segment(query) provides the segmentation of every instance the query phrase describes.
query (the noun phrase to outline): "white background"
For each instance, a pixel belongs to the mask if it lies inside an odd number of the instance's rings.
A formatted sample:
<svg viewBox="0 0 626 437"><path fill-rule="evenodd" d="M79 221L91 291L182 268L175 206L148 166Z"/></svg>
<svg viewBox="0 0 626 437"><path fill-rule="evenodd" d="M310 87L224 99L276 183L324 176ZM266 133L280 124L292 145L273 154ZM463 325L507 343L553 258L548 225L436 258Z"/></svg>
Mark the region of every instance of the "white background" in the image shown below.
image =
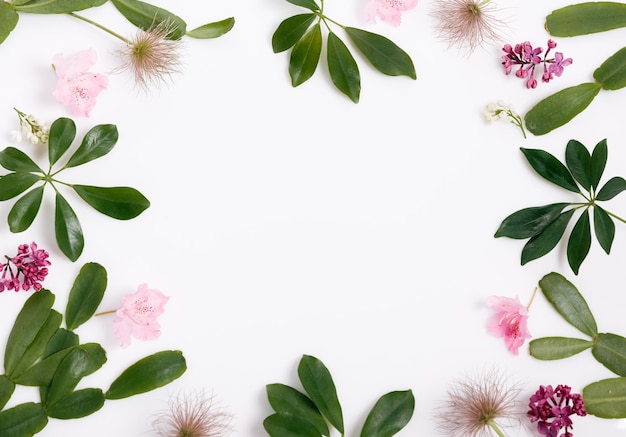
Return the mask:
<svg viewBox="0 0 626 437"><path fill-rule="evenodd" d="M563 161L566 142L575 138L591 149L599 140L608 139L609 157L604 179L626 175L626 130L623 119L624 91L602 91L588 109L567 125L541 137L523 139L519 130L505 121L488 124L483 120L484 105L502 99L523 114L542 98L565 87L592 80L593 70L624 44L625 30L559 40L557 49L575 60L562 77L527 91L522 80L502 73L500 45L488 46L468 56L436 37L433 1L423 0L403 17L401 27L365 21L365 0L326 0L326 14L340 23L386 35L411 55L418 80L380 75L356 54L362 77L361 103L355 104L332 87L324 60L311 80L294 90L289 83L287 53L273 54L270 37L283 18L305 11L282 0L153 2L185 18L190 29L232 16L237 20L233 31L215 40L184 39L184 73L173 77L172 83L148 94L135 91L129 74L114 74L89 118L73 116L51 96L57 79L50 65L56 52L68 56L90 47L100 56L92 71L111 72L119 63L119 40L70 17L21 15L17 28L0 47L0 146L16 145L45 162L45 152L37 146L13 143L8 132L19 127L13 106L50 122L64 115L75 119L79 138L95 124L116 123L120 136L117 146L105 157L61 174L64 181L91 185L136 187L151 200L151 207L136 219L122 223L97 213L65 191L81 222L87 244L77 263L68 262L55 245L53 230L53 196L49 190L34 226L22 234L11 234L6 224L0 227L0 252L12 255L18 244L34 241L49 251L52 264L45 286L56 294L55 308L63 311L72 282L84 262L99 262L107 269L109 282L101 310L115 309L121 297L144 282L169 296L160 339L122 349L113 334L112 316L93 319L77 330L83 341L99 341L108 353L108 362L82 385L106 388L123 369L141 357L163 349L181 349L189 367L181 378L161 389L125 400L107 401L100 411L84 419L65 421L51 419L41 436L152 436L151 420L176 393L203 390L233 415L233 436L265 436L261 421L271 413L264 385L279 382L299 387L295 370L303 353L319 357L332 373L343 409L347 436L358 436L365 416L378 397L390 391L412 389L417 402L413 419L399 435L437 435L432 413L452 382L470 373L494 367L522 386L521 403L542 384L568 384L577 392L590 383L613 375L586 352L566 360L542 363L530 357L525 344L517 357L486 330L490 312L485 303L489 295L516 296L526 303L541 276L556 270L572 281L586 297L601 331L625 334L626 225L618 223L612 253L607 257L595 240L577 278L568 267L563 244L542 259L520 266L521 241L492 238L499 224L508 214L525 207L578 199L538 177L526 163L518 147L545 149ZM499 0L497 16L508 21L507 42L546 46L545 15L571 1L518 2ZM530 309L529 326L532 336L578 336L539 295ZM0 295L0 344L4 343L15 316L30 293L6 291ZM574 417L575 436L622 436L618 421ZM135 30L109 3L82 13L129 37ZM626 216L626 195L609 202L608 210ZM10 404L37 399L36 391L18 390ZM536 435L523 426L509 430L509 436ZM13 201L0 203L0 216L5 218Z"/></svg>

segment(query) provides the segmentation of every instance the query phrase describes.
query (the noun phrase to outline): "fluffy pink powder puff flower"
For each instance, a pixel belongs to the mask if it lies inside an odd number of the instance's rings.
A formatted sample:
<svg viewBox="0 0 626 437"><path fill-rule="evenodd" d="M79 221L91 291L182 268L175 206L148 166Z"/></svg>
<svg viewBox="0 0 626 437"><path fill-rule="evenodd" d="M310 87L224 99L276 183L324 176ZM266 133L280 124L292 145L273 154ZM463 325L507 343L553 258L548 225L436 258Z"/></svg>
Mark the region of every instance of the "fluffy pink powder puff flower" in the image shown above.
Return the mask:
<svg viewBox="0 0 626 437"><path fill-rule="evenodd" d="M157 338L161 335L160 326L157 319L164 311L164 307L169 298L157 290L149 289L146 284L141 284L135 293L129 294L122 298L120 307L115 314L114 326L115 334L122 342L121 346L125 348L131 344L131 335L142 340L149 340Z"/></svg>
<svg viewBox="0 0 626 437"><path fill-rule="evenodd" d="M417 0L370 0L366 7L366 12L368 16L368 21L372 23L376 22L377 17L384 21L388 22L395 26L400 25L402 12L408 11L417 5Z"/></svg>
<svg viewBox="0 0 626 437"><path fill-rule="evenodd" d="M532 338L527 328L528 311L528 307L522 305L517 297L515 299L506 297L496 296L491 296L488 301L488 305L494 312L491 318L488 328L488 332L498 337L503 337L506 346L513 354L518 355L520 346L522 346L526 339Z"/></svg>
<svg viewBox="0 0 626 437"><path fill-rule="evenodd" d="M108 83L108 79L105 75L88 71L96 62L97 55L93 48L78 52L67 60L62 54L56 54L53 58L53 66L58 78L57 85L53 95L57 98L58 102L68 107L71 113L77 115L89 116L89 112L92 110L96 103L96 98L102 90L106 89Z"/></svg>

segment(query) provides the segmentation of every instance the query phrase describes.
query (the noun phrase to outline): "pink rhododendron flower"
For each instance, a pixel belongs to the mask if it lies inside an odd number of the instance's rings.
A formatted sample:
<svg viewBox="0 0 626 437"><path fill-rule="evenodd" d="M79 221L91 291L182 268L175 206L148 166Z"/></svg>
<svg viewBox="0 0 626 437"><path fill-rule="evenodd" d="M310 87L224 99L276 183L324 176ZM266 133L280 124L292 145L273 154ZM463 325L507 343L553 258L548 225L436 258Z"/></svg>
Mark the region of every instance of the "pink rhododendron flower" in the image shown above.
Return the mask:
<svg viewBox="0 0 626 437"><path fill-rule="evenodd" d="M160 326L157 319L159 315L163 314L165 305L169 298L157 290L149 289L146 284L142 284L138 288L136 292L122 297L120 308L116 312L116 317L114 321L115 331L115 335L122 340L122 347L127 347L131 342L131 335L139 339L144 340L154 339L160 337Z"/></svg>
<svg viewBox="0 0 626 437"><path fill-rule="evenodd" d="M96 51L89 49L77 53L67 61L62 54L56 54L53 59L53 65L58 78L57 86L53 94L55 95L59 103L66 105L73 114L88 116L95 105L97 97L102 90L106 89L108 83L108 79L105 75L87 71L96 63Z"/></svg>
<svg viewBox="0 0 626 437"><path fill-rule="evenodd" d="M384 21L386 21L396 26L400 25L402 12L407 11L413 8L417 5L417 0L370 0L366 7L366 11L368 15L368 20L373 23L375 22L377 17Z"/></svg>
<svg viewBox="0 0 626 437"><path fill-rule="evenodd" d="M496 296L491 296L488 301L488 306L495 311L489 323L488 330L493 335L504 338L506 347L514 354L518 356L518 350L525 340L531 338L527 328L528 310L526 306L522 305L517 297L515 299L506 297Z"/></svg>

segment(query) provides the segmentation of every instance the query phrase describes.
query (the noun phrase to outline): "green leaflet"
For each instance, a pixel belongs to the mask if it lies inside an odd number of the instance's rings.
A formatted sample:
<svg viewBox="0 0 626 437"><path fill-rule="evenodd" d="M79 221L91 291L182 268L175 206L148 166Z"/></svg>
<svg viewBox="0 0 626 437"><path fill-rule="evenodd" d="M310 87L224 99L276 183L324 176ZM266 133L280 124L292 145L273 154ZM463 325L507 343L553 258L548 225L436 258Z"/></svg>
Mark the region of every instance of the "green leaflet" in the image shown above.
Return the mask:
<svg viewBox="0 0 626 437"><path fill-rule="evenodd" d="M275 54L289 49L295 45L303 36L309 28L315 19L316 15L312 13L306 13L304 14L299 14L288 18L282 21L272 36L272 47Z"/></svg>
<svg viewBox="0 0 626 437"><path fill-rule="evenodd" d="M10 173L1 177L0 178L0 200L9 200L21 194L37 182L41 180L39 176L28 173Z"/></svg>
<svg viewBox="0 0 626 437"><path fill-rule="evenodd" d="M22 232L29 228L38 213L43 197L44 187L43 185L30 191L17 200L11 209L8 216L8 222L10 231L14 233Z"/></svg>
<svg viewBox="0 0 626 437"><path fill-rule="evenodd" d="M361 432L360 437L391 437L400 431L410 420L414 411L415 403L414 397L411 390L390 392L384 395L378 400L368 415Z"/></svg>
<svg viewBox="0 0 626 437"><path fill-rule="evenodd" d="M558 243L563 235L568 224L575 210L571 209L562 213L541 232L531 237L522 249L521 258L521 264L524 265L529 262L545 255L551 251Z"/></svg>
<svg viewBox="0 0 626 437"><path fill-rule="evenodd" d="M150 206L150 201L138 191L129 187L100 187L81 185L72 185L72 187L81 198L96 210L108 216L121 220L128 220L136 217Z"/></svg>
<svg viewBox="0 0 626 437"><path fill-rule="evenodd" d="M545 179L559 186L575 193L581 192L568 169L555 157L546 151L535 149L530 149L520 148L529 163L537 173Z"/></svg>
<svg viewBox="0 0 626 437"><path fill-rule="evenodd" d="M552 36L567 37L589 34L606 31L626 26L626 4L614 2L587 2L568 6L555 10L546 17L546 28Z"/></svg>
<svg viewBox="0 0 626 437"><path fill-rule="evenodd" d="M557 337L545 337L531 340L529 344L529 351L530 355L539 360L556 360L566 358L577 354L592 347L595 344L591 341L577 338Z"/></svg>
<svg viewBox="0 0 626 437"><path fill-rule="evenodd" d="M163 26L166 31L166 38L173 40L179 40L186 34L186 24L183 19L165 9L137 0L110 0L116 8L130 23L146 31L151 30L159 26Z"/></svg>
<svg viewBox="0 0 626 437"><path fill-rule="evenodd" d="M586 257L590 249L591 243L591 234L589 213L588 209L585 209L577 221L573 228L568 241L567 250L567 254L568 262L572 270L576 274L578 274L580 266Z"/></svg>
<svg viewBox="0 0 626 437"><path fill-rule="evenodd" d="M592 349L592 353L596 360L602 364L614 373L620 376L626 376L626 338L615 334L607 333L598 334L594 348Z"/></svg>
<svg viewBox="0 0 626 437"><path fill-rule="evenodd" d="M77 216L69 204L61 194L57 193L55 197L56 201L55 206L55 235L58 247L64 253L66 257L72 261L76 261L80 256L84 247L84 238L81 226Z"/></svg>
<svg viewBox="0 0 626 437"><path fill-rule="evenodd" d="M302 426L309 429L309 423L318 431L318 435L330 436L330 432L325 420L320 412L311 399L297 390L284 384L267 384L266 389L269 403L276 413L280 413L288 414L292 417L297 417L305 420L308 424ZM269 426L274 422L276 426L284 426L292 421L284 417L272 419ZM293 426L297 427L299 425L296 420Z"/></svg>
<svg viewBox="0 0 626 437"><path fill-rule="evenodd" d="M4 436L19 437L31 437L43 429L46 425L48 421L47 416L41 404L37 403L29 402L20 404L12 408L0 411L0 435Z"/></svg>
<svg viewBox="0 0 626 437"><path fill-rule="evenodd" d="M62 319L61 314L54 310L50 310L47 318L35 337L24 351L16 364L12 373L13 377L17 379L21 375L36 361L40 358L44 350L50 339L60 326Z"/></svg>
<svg viewBox="0 0 626 437"><path fill-rule="evenodd" d="M91 161L103 156L110 152L115 145L118 139L118 132L115 125L107 124L109 125L97 125L90 129L84 137L79 147L70 158L64 168L75 167Z"/></svg>
<svg viewBox="0 0 626 437"><path fill-rule="evenodd" d="M609 255L614 238L615 230L615 225L612 218L600 207L596 205L594 208L594 229L596 237L601 246L606 253Z"/></svg>
<svg viewBox="0 0 626 437"><path fill-rule="evenodd" d="M46 408L46 413L51 417L59 419L72 419L84 417L93 413L101 409L105 402L105 398L101 389L93 388L87 388L72 392L58 401L53 405Z"/></svg>
<svg viewBox="0 0 626 437"><path fill-rule="evenodd" d="M347 47L340 38L336 36L333 32L328 33L327 50L327 61L330 75L333 83L341 92L349 97L354 103L358 103L361 87L359 69L355 61Z"/></svg>
<svg viewBox="0 0 626 437"><path fill-rule="evenodd" d="M43 173L43 171L30 157L20 150L13 147L6 147L0 154L0 165L8 170L20 173L36 172Z"/></svg>
<svg viewBox="0 0 626 437"><path fill-rule="evenodd" d="M48 146L48 152L49 162L52 167L58 160L67 150L75 139L76 133L76 127L74 121L68 118L59 118L53 122L50 128Z"/></svg>
<svg viewBox="0 0 626 437"><path fill-rule="evenodd" d="M291 53L289 65L289 72L293 87L297 87L311 78L317 67L321 53L322 43L321 29L319 24L316 24L295 44Z"/></svg>
<svg viewBox="0 0 626 437"><path fill-rule="evenodd" d="M10 380L6 375L0 375L0 412L9 400L14 391L15 387L15 383Z"/></svg>
<svg viewBox="0 0 626 437"><path fill-rule="evenodd" d="M602 64L599 68L595 70L593 76L596 81L601 84L602 88L606 90L617 90L626 87L626 47L624 47L606 60Z"/></svg>
<svg viewBox="0 0 626 437"><path fill-rule="evenodd" d="M524 239L532 237L544 231L546 227L558 218L564 208L570 204L567 203L557 203L543 206L526 208L518 211L505 218L493 237L506 237L516 239Z"/></svg>
<svg viewBox="0 0 626 437"><path fill-rule="evenodd" d="M18 14L15 11L8 3L4 1L0 1L0 44L6 39L16 26L18 22L19 18Z"/></svg>
<svg viewBox="0 0 626 437"><path fill-rule="evenodd" d="M626 418L626 378L609 378L589 384L583 390L582 395L584 400L587 413L603 418Z"/></svg>
<svg viewBox="0 0 626 437"><path fill-rule="evenodd" d="M91 318L95 313L103 298L107 284L107 271L99 264L91 262L83 265L70 291L65 313L67 329L72 331Z"/></svg>
<svg viewBox="0 0 626 437"><path fill-rule="evenodd" d="M25 3L14 7L15 11L40 14L61 14L79 11L99 6L107 2L105 0L32 0Z"/></svg>
<svg viewBox="0 0 626 437"><path fill-rule="evenodd" d="M276 413L269 416L264 420L263 425L267 433L272 437L321 437L321 435L315 426L301 417L288 413L283 412L281 413Z"/></svg>
<svg viewBox="0 0 626 437"><path fill-rule="evenodd" d="M604 201L611 199L626 189L626 181L621 177L613 177L601 188L596 197L597 200Z"/></svg>
<svg viewBox="0 0 626 437"><path fill-rule="evenodd" d="M320 10L319 6L317 4L314 0L285 0L292 4L303 7L309 9L314 12L316 12Z"/></svg>
<svg viewBox="0 0 626 437"><path fill-rule="evenodd" d="M186 35L197 39L211 39L219 37L228 32L234 27L235 21L236 20L232 17L223 20L206 24L187 32Z"/></svg>

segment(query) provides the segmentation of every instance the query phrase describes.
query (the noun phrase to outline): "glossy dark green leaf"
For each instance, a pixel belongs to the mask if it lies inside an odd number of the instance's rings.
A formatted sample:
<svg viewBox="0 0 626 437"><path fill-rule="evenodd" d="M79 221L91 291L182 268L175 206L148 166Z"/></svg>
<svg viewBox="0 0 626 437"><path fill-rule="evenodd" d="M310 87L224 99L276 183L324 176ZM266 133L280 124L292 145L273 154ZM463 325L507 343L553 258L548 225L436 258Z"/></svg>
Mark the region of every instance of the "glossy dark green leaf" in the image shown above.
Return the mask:
<svg viewBox="0 0 626 437"><path fill-rule="evenodd" d="M25 191L37 182L41 180L41 177L30 173L10 173L1 177L0 178L0 201L8 200L17 196Z"/></svg>
<svg viewBox="0 0 626 437"><path fill-rule="evenodd" d="M600 333L597 337L596 342L591 352L598 362L602 364L614 373L620 376L626 376L626 338L619 335L608 333Z"/></svg>
<svg viewBox="0 0 626 437"><path fill-rule="evenodd" d="M14 407L0 411L0 435L9 437L31 437L43 429L47 425L48 419L42 405L38 403L29 402L20 404Z"/></svg>
<svg viewBox="0 0 626 437"><path fill-rule="evenodd" d="M328 425L318 409L310 398L292 387L282 384L267 384L266 389L269 403L276 413L287 413L300 418L304 419L315 427L320 435L330 436Z"/></svg>
<svg viewBox="0 0 626 437"><path fill-rule="evenodd" d="M576 140L570 140L566 147L566 153L565 155L567 168L576 181L585 189L588 191L591 189L591 181L592 177L591 170L591 155L585 146Z"/></svg>
<svg viewBox="0 0 626 437"><path fill-rule="evenodd" d="M621 177L614 177L607 181L604 185L598 192L596 196L596 200L602 201L606 201L611 199L626 189L626 180Z"/></svg>
<svg viewBox="0 0 626 437"><path fill-rule="evenodd" d="M340 91L351 99L354 103L358 103L361 89L359 69L351 53L343 41L332 32L328 33L327 48L327 59L328 67L332 82Z"/></svg>
<svg viewBox="0 0 626 437"><path fill-rule="evenodd" d="M121 14L130 22L134 25L146 31L153 29L159 26L165 26L166 32L166 38L172 40L179 40L186 34L186 24L183 19L167 10L158 7L151 4L136 0L111 0L114 5Z"/></svg>
<svg viewBox="0 0 626 437"><path fill-rule="evenodd" d="M534 170L545 179L563 188L576 193L580 193L580 190L566 166L550 153L543 150L520 148L520 149Z"/></svg>
<svg viewBox="0 0 626 437"><path fill-rule="evenodd" d="M573 119L577 115L587 108L602 88L601 84L594 82L589 82L566 88L545 98L539 102L528 111L524 118L525 124L528 130L535 135L543 135L555 129L564 125Z"/></svg>
<svg viewBox="0 0 626 437"><path fill-rule="evenodd" d="M180 377L186 370L186 363L185 359L180 351L161 351L140 360L126 369L111 385L105 394L106 399L120 399L149 391L165 385Z"/></svg>
<svg viewBox="0 0 626 437"><path fill-rule="evenodd" d="M596 237L601 246L608 255L610 252L615 233L615 225L611 217L599 206L595 205L594 208L594 229Z"/></svg>
<svg viewBox="0 0 626 437"><path fill-rule="evenodd" d="M591 185L595 191L598 187L606 165L608 154L608 150L606 138L597 143L592 153L591 160Z"/></svg>
<svg viewBox="0 0 626 437"><path fill-rule="evenodd" d="M59 351L75 346L79 345L79 340L78 336L74 333L63 328L59 328L50 340L47 345L43 355L43 359Z"/></svg>
<svg viewBox="0 0 626 437"><path fill-rule="evenodd" d="M596 69L593 74L594 79L601 84L603 89L608 90L617 90L626 87L626 47L624 47L611 56Z"/></svg>
<svg viewBox="0 0 626 437"><path fill-rule="evenodd" d="M500 225L494 237L506 237L516 239L524 239L532 237L541 232L558 217L563 209L570 204L566 203L556 203L543 206L526 208L518 211L508 216Z"/></svg>
<svg viewBox="0 0 626 437"><path fill-rule="evenodd" d="M134 188L126 187L101 187L82 185L72 185L72 187L81 198L96 210L110 217L122 220L128 220L136 217L151 205L149 200Z"/></svg>
<svg viewBox="0 0 626 437"><path fill-rule="evenodd" d="M313 0L285 0L288 2L292 4L306 8L311 10L315 12L319 11L320 9L316 2Z"/></svg>
<svg viewBox="0 0 626 437"><path fill-rule="evenodd" d="M83 265L71 288L69 295L65 313L66 324L68 330L74 330L92 317L95 313L103 298L107 284L107 273L104 267L97 263L91 262Z"/></svg>
<svg viewBox="0 0 626 437"><path fill-rule="evenodd" d="M539 282L539 286L546 298L558 313L569 323L583 333L594 339L598 333L596 322L584 298L572 283L558 273L553 272L544 276Z"/></svg>
<svg viewBox="0 0 626 437"><path fill-rule="evenodd" d="M298 372L299 378L306 392L319 410L330 423L342 434L344 433L344 428L342 410L337 395L335 386L329 371L323 363L318 359L312 356L304 355L300 361L298 368Z"/></svg>
<svg viewBox="0 0 626 437"><path fill-rule="evenodd" d="M6 39L16 26L19 20L19 16L11 6L11 5L3 0L0 4L0 44Z"/></svg>
<svg viewBox="0 0 626 437"><path fill-rule="evenodd" d="M18 172L37 172L44 173L42 169L27 155L19 149L12 147L8 147L0 152L0 165L8 170Z"/></svg>
<svg viewBox="0 0 626 437"><path fill-rule="evenodd" d="M591 341L577 338L559 337L545 337L531 340L529 344L529 351L530 355L539 360L556 360L566 358L577 354L592 347L594 343Z"/></svg>
<svg viewBox="0 0 626 437"><path fill-rule="evenodd" d="M263 422L264 428L270 437L321 437L322 435L315 427L314 425L304 419L289 413L277 413L267 417Z"/></svg>
<svg viewBox="0 0 626 437"><path fill-rule="evenodd" d="M187 32L187 36L192 37L198 39L211 39L219 37L230 31L234 27L235 21L234 17L230 17L216 22L208 23L192 30Z"/></svg>
<svg viewBox="0 0 626 437"><path fill-rule="evenodd" d="M5 374L11 377L22 356L33 341L37 336L41 328L46 322L55 299L54 295L50 291L42 288L40 291L31 295L25 302L22 308L18 314L8 338L5 350L4 360Z"/></svg>
<svg viewBox="0 0 626 437"><path fill-rule="evenodd" d="M321 53L322 41L321 29L319 23L311 28L294 46L291 53L289 65L289 73L291 78L292 86L297 87L309 79L314 73L317 67Z"/></svg>
<svg viewBox="0 0 626 437"><path fill-rule="evenodd" d="M60 14L79 11L99 6L107 2L105 0L32 0L27 3L16 7L15 10L22 12L41 14Z"/></svg>
<svg viewBox="0 0 626 437"><path fill-rule="evenodd" d="M68 118L59 118L54 121L50 127L48 146L48 152L49 162L51 166L56 163L61 156L66 152L76 137L76 127L74 121Z"/></svg>
<svg viewBox="0 0 626 437"><path fill-rule="evenodd" d="M587 385L583 390L582 394L587 413L602 418L626 418L626 378L611 378L598 381Z"/></svg>
<svg viewBox="0 0 626 437"><path fill-rule="evenodd" d="M404 75L416 80L416 74L414 65L410 56L393 42L384 36L359 29L351 27L346 27L345 30L348 36L357 48L377 70L384 74L392 76L397 76Z"/></svg>
<svg viewBox="0 0 626 437"><path fill-rule="evenodd" d="M62 195L57 192L55 206L55 235L58 246L70 261L76 261L83 251L84 245L84 239L82 229L79 221L75 213Z"/></svg>
<svg viewBox="0 0 626 437"><path fill-rule="evenodd" d="M362 437L391 437L405 427L412 417L415 405L415 399L410 389L406 391L396 391L385 394L378 400L368 415L365 422L360 435Z"/></svg>
<svg viewBox="0 0 626 437"><path fill-rule="evenodd" d="M93 413L101 409L105 401L104 395L101 389L93 388L86 388L71 393L61 399L53 405L46 408L48 416L59 419L72 419L84 417Z"/></svg>
<svg viewBox="0 0 626 437"><path fill-rule="evenodd" d="M75 347L61 360L52 379L47 396L44 403L47 408L53 405L62 398L70 394L85 375L88 364L89 357L87 352L82 347Z"/></svg>
<svg viewBox="0 0 626 437"><path fill-rule="evenodd" d="M626 4L614 2L585 2L571 5L555 10L546 17L546 28L552 36L565 37L576 36L606 31L626 26Z"/></svg>
<svg viewBox="0 0 626 437"><path fill-rule="evenodd" d="M54 310L50 310L48 317L31 343L25 350L15 366L13 373L13 377L17 379L21 375L41 357L50 339L61 325L62 317L60 313Z"/></svg>
<svg viewBox="0 0 626 437"><path fill-rule="evenodd" d="M15 387L15 383L9 379L6 375L0 375L0 410L2 410L5 406L11 397L14 391Z"/></svg>
<svg viewBox="0 0 626 437"><path fill-rule="evenodd" d="M562 237L569 222L575 210L571 209L560 214L558 218L551 223L540 233L530 238L523 248L521 256L521 264L524 265L532 260L540 258L550 252L558 243Z"/></svg>
<svg viewBox="0 0 626 437"><path fill-rule="evenodd" d="M590 219L588 209L585 209L577 221L573 228L568 241L567 250L567 254L568 262L574 273L578 274L581 265L588 254L591 244L591 236Z"/></svg>
<svg viewBox="0 0 626 437"><path fill-rule="evenodd" d="M43 198L44 186L42 185L31 190L15 202L8 215L8 222L10 231L14 233L22 232L29 228L33 222L39 210Z"/></svg>
<svg viewBox="0 0 626 437"><path fill-rule="evenodd" d="M105 125L99 125L95 126L88 131L84 137L79 147L70 158L65 168L78 166L96 159L105 155L110 152L115 145L118 139L118 135L117 126L110 124Z"/></svg>
<svg viewBox="0 0 626 437"><path fill-rule="evenodd" d="M287 50L295 45L302 37L313 22L316 16L314 13L306 13L289 17L281 22L272 37L272 46L274 53L278 53Z"/></svg>
<svg viewBox="0 0 626 437"><path fill-rule="evenodd" d="M14 380L18 384L28 386L48 386L50 383L60 363L74 348L72 347L68 347L43 358L42 360L36 363L28 369L21 375Z"/></svg>

